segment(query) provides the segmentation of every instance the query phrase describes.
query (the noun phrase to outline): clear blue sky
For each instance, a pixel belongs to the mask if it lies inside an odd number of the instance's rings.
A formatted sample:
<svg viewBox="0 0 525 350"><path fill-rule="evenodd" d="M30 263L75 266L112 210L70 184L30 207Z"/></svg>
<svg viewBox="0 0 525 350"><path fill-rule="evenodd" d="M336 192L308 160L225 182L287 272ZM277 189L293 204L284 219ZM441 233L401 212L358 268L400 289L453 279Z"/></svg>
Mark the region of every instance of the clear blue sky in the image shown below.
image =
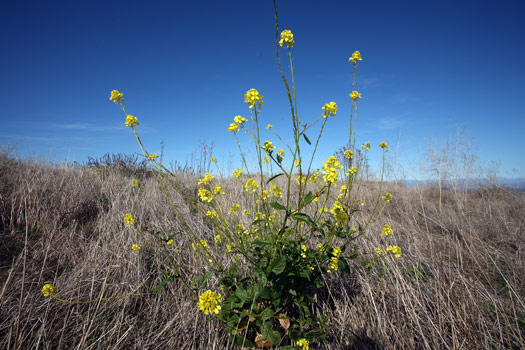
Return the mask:
<svg viewBox="0 0 525 350"><path fill-rule="evenodd" d="M262 124L272 123L277 132L286 134L290 127L289 108L275 58L273 1L30 1L3 2L0 13L0 142L15 145L23 155L31 154L54 160L86 161L88 156L99 157L107 153L133 153L139 149L117 106L108 100L110 90L123 91L128 112L140 119L139 130L150 152L160 152L160 140L165 141L165 160L185 161L188 154L202 141L215 143L215 156L225 163L229 153L237 155L235 140L226 130L235 115L250 116L242 95L250 88L257 88L264 96ZM500 160L502 176L525 177L525 158L523 154L523 137L525 129L525 38L525 1L339 1L279 0L279 29L291 29L295 35L294 62L300 116L306 123L318 116L324 103L335 100L339 107L338 115L329 123L319 149L318 164L347 141L352 65L348 60L353 51L360 50L364 59L359 65L356 88L364 96L359 102L357 144L369 141L374 145L373 158L379 141L387 141L392 151L388 155L394 159L396 151L402 166L409 170L415 166L430 142L439 143L463 125L471 136L475 152L484 164Z"/></svg>

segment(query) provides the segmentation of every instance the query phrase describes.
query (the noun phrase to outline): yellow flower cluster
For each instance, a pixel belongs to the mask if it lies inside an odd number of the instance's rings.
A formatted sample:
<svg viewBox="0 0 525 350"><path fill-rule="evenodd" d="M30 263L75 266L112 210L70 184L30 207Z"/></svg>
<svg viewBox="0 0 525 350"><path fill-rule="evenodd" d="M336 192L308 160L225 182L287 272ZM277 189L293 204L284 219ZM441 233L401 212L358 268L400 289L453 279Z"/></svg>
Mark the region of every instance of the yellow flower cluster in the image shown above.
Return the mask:
<svg viewBox="0 0 525 350"><path fill-rule="evenodd" d="M198 194L201 200L205 202L210 202L213 200L213 196L211 192L209 190L200 188L198 191Z"/></svg>
<svg viewBox="0 0 525 350"><path fill-rule="evenodd" d="M381 255L382 253L382 249L379 247L375 248L375 250L377 255Z"/></svg>
<svg viewBox="0 0 525 350"><path fill-rule="evenodd" d="M340 248L339 247L335 247L332 252L332 256L330 259L329 268L328 272L331 273L333 269L333 271L339 270L338 269L338 261L340 256L342 252Z"/></svg>
<svg viewBox="0 0 525 350"><path fill-rule="evenodd" d="M281 39L279 42L279 44L281 47L286 44L285 48L294 47L295 45L293 33L289 30L283 30L281 33Z"/></svg>
<svg viewBox="0 0 525 350"><path fill-rule="evenodd" d="M392 196L388 191L386 194L382 196L382 199L387 202L390 202L392 198Z"/></svg>
<svg viewBox="0 0 525 350"><path fill-rule="evenodd" d="M238 115L234 117L234 123L231 123L228 129L229 132L239 131L239 130L243 125L243 124L247 122L247 119L239 115Z"/></svg>
<svg viewBox="0 0 525 350"><path fill-rule="evenodd" d="M387 224L385 224L382 230L381 235L382 236L388 236L392 234L393 232L393 231L389 225Z"/></svg>
<svg viewBox="0 0 525 350"><path fill-rule="evenodd" d="M137 118L131 115L127 115L125 122L125 125L128 127L133 127L137 125L139 125L138 120Z"/></svg>
<svg viewBox="0 0 525 350"><path fill-rule="evenodd" d="M151 153L148 157L149 160L153 161L158 158L158 155L155 153Z"/></svg>
<svg viewBox="0 0 525 350"><path fill-rule="evenodd" d="M259 108L263 105L263 100L262 102L263 95L259 94L259 92L255 89L249 89L245 94L245 103L249 104L249 109L255 106Z"/></svg>
<svg viewBox="0 0 525 350"><path fill-rule="evenodd" d="M351 91L353 92L349 94L349 95L351 99L356 100L360 98L361 98L361 94L360 93L356 91Z"/></svg>
<svg viewBox="0 0 525 350"><path fill-rule="evenodd" d="M199 301L198 305L200 310L206 315L211 314L218 314L221 309L220 303L223 297L219 294L217 294L210 290L208 290L199 296Z"/></svg>
<svg viewBox="0 0 525 350"><path fill-rule="evenodd" d="M110 94L110 100L116 103L121 103L124 101L123 96L124 95L117 90L112 90Z"/></svg>
<svg viewBox="0 0 525 350"><path fill-rule="evenodd" d="M233 172L234 177L238 179L242 174L244 172L240 169L238 169Z"/></svg>
<svg viewBox="0 0 525 350"><path fill-rule="evenodd" d="M217 185L215 187L214 185L213 193L216 194L220 194L224 195L225 193L225 192L222 188L221 186Z"/></svg>
<svg viewBox="0 0 525 350"><path fill-rule="evenodd" d="M239 204L235 204L231 209L230 207L229 214L231 215L235 213L241 209L241 206Z"/></svg>
<svg viewBox="0 0 525 350"><path fill-rule="evenodd" d="M356 61L361 61L362 59L361 55L359 51L355 51L349 59L349 61L356 63L358 62Z"/></svg>
<svg viewBox="0 0 525 350"><path fill-rule="evenodd" d="M175 240L171 239L166 242L166 243L168 246L172 246L174 242L174 241Z"/></svg>
<svg viewBox="0 0 525 350"><path fill-rule="evenodd" d="M58 289L51 284L45 284L42 288L42 293L44 297L53 296L56 291Z"/></svg>
<svg viewBox="0 0 525 350"><path fill-rule="evenodd" d="M265 141L263 147L263 148L266 152L271 153L275 147L272 143L271 141Z"/></svg>
<svg viewBox="0 0 525 350"><path fill-rule="evenodd" d="M137 244L133 244L131 249L134 251L137 251L141 249L141 247Z"/></svg>
<svg viewBox="0 0 525 350"><path fill-rule="evenodd" d="M401 256L401 248L398 246L390 246L387 248L387 252L389 252L393 253L396 258L400 258Z"/></svg>
<svg viewBox="0 0 525 350"><path fill-rule="evenodd" d="M269 163L270 162L270 158L267 156L266 155L263 159L264 164L265 163Z"/></svg>
<svg viewBox="0 0 525 350"><path fill-rule="evenodd" d="M323 180L327 183L335 183L337 180L339 175L338 170L338 169L342 169L343 167L339 162L337 158L333 156L332 156L327 159L327 161L323 162Z"/></svg>
<svg viewBox="0 0 525 350"><path fill-rule="evenodd" d="M131 185L134 187L137 187L139 185L138 180L134 179L131 181Z"/></svg>
<svg viewBox="0 0 525 350"><path fill-rule="evenodd" d="M272 184L271 189L271 191L274 197L281 197L283 196L281 188L274 184Z"/></svg>
<svg viewBox="0 0 525 350"><path fill-rule="evenodd" d="M259 186L255 180L250 178L246 183L245 185L245 189L247 192L251 190L255 193L257 190Z"/></svg>
<svg viewBox="0 0 525 350"><path fill-rule="evenodd" d="M126 213L124 218L124 222L129 226L133 225L133 224L135 221L135 219L132 214L128 213Z"/></svg>
<svg viewBox="0 0 525 350"><path fill-rule="evenodd" d="M379 147L384 149L386 153L387 152L389 151L388 144L385 142L381 142L379 145Z"/></svg>
<svg viewBox="0 0 525 350"><path fill-rule="evenodd" d="M297 341L297 346L301 347L300 348L300 350L309 350L309 344L308 340L307 340L303 338Z"/></svg>
<svg viewBox="0 0 525 350"><path fill-rule="evenodd" d="M367 143L362 144L362 146L361 146L365 151L369 151L371 149L371 145L370 142L365 142Z"/></svg>
<svg viewBox="0 0 525 350"><path fill-rule="evenodd" d="M200 242L192 242L192 249L195 251L201 250L208 251L209 249L209 247L206 241L202 240L198 241Z"/></svg>
<svg viewBox="0 0 525 350"><path fill-rule="evenodd" d="M272 130L273 126L270 124L269 123L266 127L266 129L271 130Z"/></svg>
<svg viewBox="0 0 525 350"><path fill-rule="evenodd" d="M206 212L206 216L213 219L219 217L219 213L217 211L213 211L209 210Z"/></svg>
<svg viewBox="0 0 525 350"><path fill-rule="evenodd" d="M301 256L302 258L306 258L307 257L306 255L307 249L306 245L302 245L301 247L302 253L301 251Z"/></svg>
<svg viewBox="0 0 525 350"><path fill-rule="evenodd" d="M217 163L217 160L215 156L212 156L210 160L210 162L215 163Z"/></svg>
<svg viewBox="0 0 525 350"><path fill-rule="evenodd" d="M334 216L337 223L341 224L345 224L348 220L348 216L341 203L337 199L330 210L330 211Z"/></svg>
<svg viewBox="0 0 525 350"><path fill-rule="evenodd" d="M323 113L323 117L334 116L336 115L337 110L337 106L335 102L329 102L331 103L326 103L322 108L323 111L326 111Z"/></svg>
<svg viewBox="0 0 525 350"><path fill-rule="evenodd" d="M344 156L348 159L352 159L354 154L355 153L351 150L347 150L344 152Z"/></svg>
<svg viewBox="0 0 525 350"><path fill-rule="evenodd" d="M212 174L208 173L206 173L204 177L198 181L198 185L207 185L215 178Z"/></svg>

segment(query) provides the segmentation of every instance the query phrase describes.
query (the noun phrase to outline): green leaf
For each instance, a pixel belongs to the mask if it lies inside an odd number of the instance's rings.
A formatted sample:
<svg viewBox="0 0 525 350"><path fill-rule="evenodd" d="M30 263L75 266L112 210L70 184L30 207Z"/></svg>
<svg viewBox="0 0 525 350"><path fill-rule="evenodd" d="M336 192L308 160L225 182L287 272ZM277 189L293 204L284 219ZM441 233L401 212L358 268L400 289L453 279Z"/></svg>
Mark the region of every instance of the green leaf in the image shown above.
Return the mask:
<svg viewBox="0 0 525 350"><path fill-rule="evenodd" d="M301 213L296 213L291 215L293 219L304 222L310 226L313 227L315 227L315 223L307 214Z"/></svg>
<svg viewBox="0 0 525 350"><path fill-rule="evenodd" d="M306 135L307 134L302 133L304 134L302 134L306 142L310 145L311 145L311 141L309 139Z"/></svg>
<svg viewBox="0 0 525 350"><path fill-rule="evenodd" d="M207 281L213 276L213 271L208 271L199 279L198 286L199 289L203 289L206 285Z"/></svg>
<svg viewBox="0 0 525 350"><path fill-rule="evenodd" d="M261 328L261 332L264 338L267 340L271 343L275 345L279 344L281 340L281 334L277 331L274 330L269 322L265 322Z"/></svg>
<svg viewBox="0 0 525 350"><path fill-rule="evenodd" d="M259 315L263 320L265 320L269 319L274 316L275 312L270 308L267 308L263 310Z"/></svg>
<svg viewBox="0 0 525 350"><path fill-rule="evenodd" d="M171 277L168 277L166 278L156 286L153 292L153 294L157 293L161 289L168 283L172 281L175 278Z"/></svg>
<svg viewBox="0 0 525 350"><path fill-rule="evenodd" d="M275 260L274 259L270 265L271 270L269 270L277 275L281 274L284 270L286 266L286 258L283 256L278 256Z"/></svg>
<svg viewBox="0 0 525 350"><path fill-rule="evenodd" d="M252 243L252 244L262 247L266 246L271 244L271 243L259 240L254 240Z"/></svg>
<svg viewBox="0 0 525 350"><path fill-rule="evenodd" d="M314 196L312 192L310 191L305 197L303 201L303 205L305 206L312 202L312 201L314 198Z"/></svg>
<svg viewBox="0 0 525 350"><path fill-rule="evenodd" d="M281 204L277 202L273 201L275 202L271 202L270 205L273 208L277 210L287 210L287 208Z"/></svg>
<svg viewBox="0 0 525 350"><path fill-rule="evenodd" d="M277 174L273 176L268 180L267 181L266 183L268 184L269 183L278 177L284 174L285 173L280 173L278 174Z"/></svg>
<svg viewBox="0 0 525 350"><path fill-rule="evenodd" d="M168 237L166 241L168 241L174 238L178 233L174 233L172 234Z"/></svg>
<svg viewBox="0 0 525 350"><path fill-rule="evenodd" d="M170 276L170 275L166 270L162 269L160 269L160 272L165 276Z"/></svg>
<svg viewBox="0 0 525 350"><path fill-rule="evenodd" d="M250 301L250 298L246 290L241 287L240 287L236 289L235 294L238 298L245 302Z"/></svg>
<svg viewBox="0 0 525 350"><path fill-rule="evenodd" d="M253 342L246 338L242 336L235 336L234 342L233 342L235 346L240 346L248 348L252 348L255 347L255 343L254 345Z"/></svg>

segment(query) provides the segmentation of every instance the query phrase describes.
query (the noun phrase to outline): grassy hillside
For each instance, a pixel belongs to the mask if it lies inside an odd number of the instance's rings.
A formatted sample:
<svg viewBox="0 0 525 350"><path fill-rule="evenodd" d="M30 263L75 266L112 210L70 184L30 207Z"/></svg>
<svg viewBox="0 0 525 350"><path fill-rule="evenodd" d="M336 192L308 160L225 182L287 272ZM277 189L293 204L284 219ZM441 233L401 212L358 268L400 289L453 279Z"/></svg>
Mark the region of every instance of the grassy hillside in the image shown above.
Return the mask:
<svg viewBox="0 0 525 350"><path fill-rule="evenodd" d="M151 292L164 277L159 272L167 263L149 247L156 244L150 236L129 229L123 222L124 213L132 211L146 231L178 232L165 256L177 259L187 276L198 278L207 269L197 257L172 209L152 176L143 171L133 173L127 166L98 168L55 166L12 158L5 154L0 154L0 273L2 290L0 296L0 349L222 349L232 347L221 323L198 311L196 298L175 279L162 288L163 295L131 296L101 300L108 297ZM383 213L383 221L389 223L395 233L394 242L403 248L402 259L391 258L379 261L362 259L353 260L350 277L339 279L316 292L316 300L325 299L330 293L330 301L311 308L327 316L329 328L327 344L311 344L312 349L521 349L525 346L525 194L498 187L487 187L465 194L426 188L410 188L388 185L394 199ZM182 195L174 194L174 205L188 223L208 241L213 242L214 228ZM367 238L360 241L360 255L373 252L380 242L381 223L374 223ZM231 205L242 201L239 186L232 178L221 182L227 194L224 200ZM48 282L57 287L56 296L73 301L94 301L90 303L67 303L43 297L41 289ZM366 183L358 191L365 202L377 194L376 184ZM196 191L198 178L184 175L182 180L190 191ZM145 197L138 194L129 183L139 177ZM139 241L142 247L141 251L132 251L131 246ZM212 279L207 282L210 287L217 286L217 281ZM225 255L223 264L233 264ZM148 204L154 203L156 215Z"/></svg>

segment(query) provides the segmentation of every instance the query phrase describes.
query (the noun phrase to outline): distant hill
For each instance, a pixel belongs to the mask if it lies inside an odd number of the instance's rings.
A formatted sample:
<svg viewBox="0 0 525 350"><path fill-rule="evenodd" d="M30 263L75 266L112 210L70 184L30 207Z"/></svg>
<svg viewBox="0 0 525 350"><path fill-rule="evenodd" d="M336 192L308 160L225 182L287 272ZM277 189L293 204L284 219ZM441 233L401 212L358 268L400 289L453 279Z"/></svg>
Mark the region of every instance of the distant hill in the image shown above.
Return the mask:
<svg viewBox="0 0 525 350"><path fill-rule="evenodd" d="M494 181L490 179L469 179L468 184L469 189L475 189L481 186L487 186L493 184L510 188L519 191L525 191L525 178L506 178L500 177ZM434 186L439 182L436 180L403 180L399 182L408 187L423 186ZM462 189L467 183L465 179L452 179L443 181L443 185L446 187L450 187L454 184L458 184Z"/></svg>

